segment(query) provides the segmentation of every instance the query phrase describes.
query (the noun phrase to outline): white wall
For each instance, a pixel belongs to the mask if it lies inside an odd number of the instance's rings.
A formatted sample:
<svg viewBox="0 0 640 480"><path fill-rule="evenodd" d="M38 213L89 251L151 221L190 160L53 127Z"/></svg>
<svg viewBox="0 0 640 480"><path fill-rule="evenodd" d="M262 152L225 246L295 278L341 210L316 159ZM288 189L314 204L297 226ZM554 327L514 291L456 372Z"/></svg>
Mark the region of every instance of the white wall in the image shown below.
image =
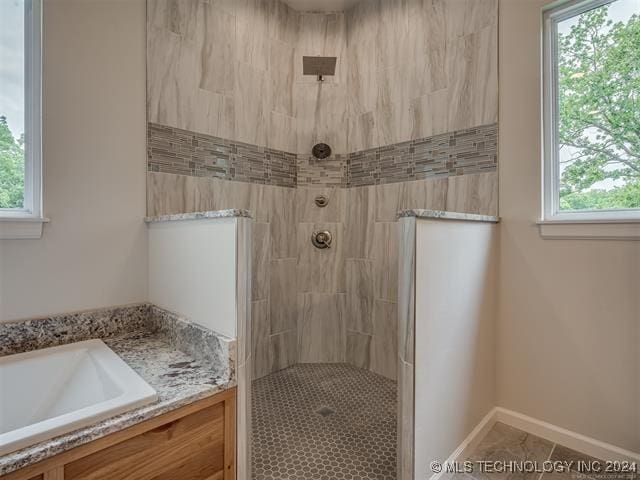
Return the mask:
<svg viewBox="0 0 640 480"><path fill-rule="evenodd" d="M51 219L40 240L0 240L0 321L142 301L146 300L147 276L146 227L142 220L145 214L145 0L44 0L43 63L43 126L44 214Z"/></svg>
<svg viewBox="0 0 640 480"><path fill-rule="evenodd" d="M237 218L220 218L153 223L149 224L149 301L158 306L180 314L205 327L231 337L236 337L237 302L236 298Z"/></svg>
<svg viewBox="0 0 640 480"><path fill-rule="evenodd" d="M540 211L540 85L539 81L540 22L543 0L502 0L500 4L500 138L499 142L501 235L497 389L499 405L633 451L640 452L640 302L640 243L627 241L563 240L542 240L534 223Z"/></svg>
<svg viewBox="0 0 640 480"><path fill-rule="evenodd" d="M434 460L445 461L495 405L495 360L494 327L496 311L496 266L496 226L488 223L453 221L417 220L416 232L415 361L415 478L429 478L432 474L428 464Z"/></svg>

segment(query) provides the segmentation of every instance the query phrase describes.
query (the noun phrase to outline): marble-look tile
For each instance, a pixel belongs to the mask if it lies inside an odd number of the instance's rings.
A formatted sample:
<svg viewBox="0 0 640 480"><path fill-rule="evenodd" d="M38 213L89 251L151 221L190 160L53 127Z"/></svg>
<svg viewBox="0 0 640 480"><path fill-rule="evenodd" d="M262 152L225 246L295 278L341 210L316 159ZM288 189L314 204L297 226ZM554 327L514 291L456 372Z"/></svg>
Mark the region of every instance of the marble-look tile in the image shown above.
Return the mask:
<svg viewBox="0 0 640 480"><path fill-rule="evenodd" d="M396 226L396 222L375 222L374 227L371 258L373 263L374 285L374 290L375 298L394 302L397 301L398 294L397 290L398 286L398 240Z"/></svg>
<svg viewBox="0 0 640 480"><path fill-rule="evenodd" d="M343 188L333 187L323 187L319 188L311 187L297 187L295 194L296 216L296 222L330 222L341 223L345 221L348 190ZM318 207L315 202L315 198L321 195L325 196L329 201L325 207Z"/></svg>
<svg viewBox="0 0 640 480"><path fill-rule="evenodd" d="M298 257L296 280L298 292L341 293L346 292L346 278L344 266L344 223L297 223ZM313 231L330 231L332 238L331 247L326 249L318 249L311 242Z"/></svg>
<svg viewBox="0 0 640 480"><path fill-rule="evenodd" d="M377 75L372 75L371 66L376 63L375 36L371 35L365 35L362 39L357 48L349 48L347 53L349 62L347 86L348 90L348 114L350 118L354 118L375 110L378 97L377 94L378 83L379 79Z"/></svg>
<svg viewBox="0 0 640 480"><path fill-rule="evenodd" d="M268 116L268 124L267 147L274 149L289 152L296 152L297 146L297 121L294 117L271 111Z"/></svg>
<svg viewBox="0 0 640 480"><path fill-rule="evenodd" d="M154 122L204 133L228 137L234 135L234 121L235 109L233 97L234 79L234 45L235 35L231 35L235 28L234 17L216 6L195 0L166 3L158 9L155 5L151 6L147 32L147 93L148 119ZM212 61L223 59L217 63L215 69L211 69ZM211 47L215 42L216 48Z"/></svg>
<svg viewBox="0 0 640 480"><path fill-rule="evenodd" d="M196 177L163 173L147 172L147 216L156 216L189 212L200 211L196 202L196 185L198 181ZM208 208L205 210L213 210L216 208Z"/></svg>
<svg viewBox="0 0 640 480"><path fill-rule="evenodd" d="M411 82L412 77L409 71L410 65L400 64L393 67L386 68L377 72L378 80L377 84L378 96L374 114L375 118L376 138L378 145L386 145L409 140L412 129L411 102L412 87Z"/></svg>
<svg viewBox="0 0 640 480"><path fill-rule="evenodd" d="M270 222L272 241L272 259L291 258L297 256L297 243L294 202L295 198L295 190L281 187L279 188L272 188L268 197L270 216Z"/></svg>
<svg viewBox="0 0 640 480"><path fill-rule="evenodd" d="M199 209L208 210L215 210L233 208L245 209L251 211L251 191L252 185L248 183L223 180L215 178L201 177L194 177L196 183L195 202Z"/></svg>
<svg viewBox="0 0 640 480"><path fill-rule="evenodd" d="M405 196L406 185L403 181L399 183L392 183L377 185L375 187L375 195L376 199L375 204L375 222L395 222L397 218L397 213L400 207L402 198Z"/></svg>
<svg viewBox="0 0 640 480"><path fill-rule="evenodd" d="M449 103L451 100L449 92L446 88L437 91L424 94L411 100L411 117L412 127L411 139L420 139L448 132L450 124L449 119Z"/></svg>
<svg viewBox="0 0 640 480"><path fill-rule="evenodd" d="M286 259L272 260L269 267L270 283L270 333L275 334L288 330L295 329L297 319L295 291L296 293L296 275L297 259Z"/></svg>
<svg viewBox="0 0 640 480"><path fill-rule="evenodd" d="M304 154L311 153L313 145L322 142L330 145L334 154L347 154L347 118L345 106L347 97L345 84L335 84L324 82L318 82L314 78L314 83L305 83L301 82L295 83L293 88L294 100L294 114L297 126L297 153Z"/></svg>
<svg viewBox="0 0 640 480"><path fill-rule="evenodd" d="M271 38L269 41L270 52L269 50L270 60L269 73L271 81L271 85L272 101L271 105L272 111L288 116L293 116L294 112L293 99L294 67L294 62L296 58L294 55L294 48L292 45L276 39ZM282 149L288 151L293 152L296 150L290 149Z"/></svg>
<svg viewBox="0 0 640 480"><path fill-rule="evenodd" d="M246 63L237 63L237 82L234 99L235 113L235 140L255 145L265 146L267 138L267 128L269 121L270 104L269 83L266 72L256 67Z"/></svg>
<svg viewBox="0 0 640 480"><path fill-rule="evenodd" d="M497 25L492 25L458 39L452 43L451 48L452 53L447 55L449 77L451 81L449 88L449 98L453 101L449 102L449 130L457 130L479 125L485 125L497 122L498 108L497 32Z"/></svg>
<svg viewBox="0 0 640 480"><path fill-rule="evenodd" d="M445 210L448 190L448 178L428 178L404 183L405 187L400 202L400 210L417 208L435 210ZM421 207L414 207L417 205Z"/></svg>
<svg viewBox="0 0 640 480"><path fill-rule="evenodd" d="M558 461L565 462L570 462L574 470L577 470L579 464L586 465L590 464L595 465L599 461L603 461L598 459L558 444L554 448L550 458L552 462ZM588 472L583 472L589 476L591 476Z"/></svg>
<svg viewBox="0 0 640 480"><path fill-rule="evenodd" d="M396 379L397 372L398 350L398 307L396 303L376 299L374 303L373 316L373 331L370 349L370 369L379 374L391 379Z"/></svg>
<svg viewBox="0 0 640 480"><path fill-rule="evenodd" d="M252 259L252 301L269 299L270 268L271 240L270 227L268 223L253 223Z"/></svg>
<svg viewBox="0 0 640 480"><path fill-rule="evenodd" d="M266 223L270 222L269 199L272 190L286 187L283 187L250 183L250 193L249 210L255 222ZM238 184L242 182L234 182Z"/></svg>
<svg viewBox="0 0 640 480"><path fill-rule="evenodd" d="M269 315L269 300L261 300L252 302L252 359L253 379L261 378L271 372L271 351Z"/></svg>
<svg viewBox="0 0 640 480"><path fill-rule="evenodd" d="M196 74L199 80L198 64L194 47L183 40L181 36L171 31L167 28L159 28L150 25L147 29L147 106L148 120L154 122L186 129L192 122L189 107L194 103L193 99L198 87L196 78L189 78ZM182 103L177 99L182 98Z"/></svg>
<svg viewBox="0 0 640 480"><path fill-rule="evenodd" d="M346 362L357 367L365 369L369 369L370 363L370 353L371 335L353 331L347 330L346 335Z"/></svg>
<svg viewBox="0 0 640 480"><path fill-rule="evenodd" d="M374 186L348 188L347 195L346 220L345 226L346 228L345 255L346 258L358 258L363 259L367 258L372 246L375 217L376 187Z"/></svg>
<svg viewBox="0 0 640 480"><path fill-rule="evenodd" d="M489 26L496 25L498 20L498 0L446 0L444 3L444 25L448 40L454 40L462 36L471 34Z"/></svg>
<svg viewBox="0 0 640 480"><path fill-rule="evenodd" d="M269 4L269 37L288 44L292 46L296 45L300 31L300 21L301 13L290 7L284 1L271 1Z"/></svg>
<svg viewBox="0 0 640 480"><path fill-rule="evenodd" d="M376 37L376 70L382 70L391 67L396 67L408 63L407 53L410 51L409 46L410 42L414 38L410 36L409 27L410 0L384 0L379 3L378 19L379 17L379 25Z"/></svg>
<svg viewBox="0 0 640 480"><path fill-rule="evenodd" d="M268 2L261 0L236 0L236 32L238 56L238 61L253 66L256 70L267 71L269 63L269 45L266 40L268 37L268 25L269 17Z"/></svg>
<svg viewBox="0 0 640 480"><path fill-rule="evenodd" d="M398 465L397 480L414 480L414 400L415 396L414 391L414 369L412 364L399 360L398 373L398 410L397 445Z"/></svg>
<svg viewBox="0 0 640 480"><path fill-rule="evenodd" d="M348 122L348 146L350 152L364 150L372 147L378 145L376 130L376 121L373 110L365 113L349 117Z"/></svg>
<svg viewBox="0 0 640 480"><path fill-rule="evenodd" d="M570 470L565 471L560 471L548 472L544 473L540 476L539 480L576 480L579 478L583 480L587 480L589 477L578 475ZM621 478L617 480L622 480Z"/></svg>
<svg viewBox="0 0 640 480"><path fill-rule="evenodd" d="M469 213L498 216L498 176L497 172L490 172L488 173L463 175L459 176L449 177L448 182L448 188L446 206L445 210L454 212Z"/></svg>
<svg viewBox="0 0 640 480"><path fill-rule="evenodd" d="M298 362L298 338L297 331L294 329L275 334L270 337L271 345L271 355L272 359L271 370L273 372L286 368Z"/></svg>
<svg viewBox="0 0 640 480"><path fill-rule="evenodd" d="M346 299L344 294L308 293L298 293L298 312L299 316L298 331L298 363L321 363L344 362L346 353L346 333L344 316Z"/></svg>
<svg viewBox="0 0 640 480"><path fill-rule="evenodd" d="M540 465L549 458L553 448L553 443L544 439L501 423L497 422L482 440L467 460L472 461L529 461L536 462ZM488 480L507 478L504 473L491 473L474 471L474 478ZM524 473L521 478L528 480L539 478L539 473Z"/></svg>
<svg viewBox="0 0 640 480"><path fill-rule="evenodd" d="M410 217L400 218L397 224L397 231L399 247L398 258L399 265L398 282L398 350L400 360L413 364L414 360L415 301L415 260L416 238L416 219Z"/></svg>
<svg viewBox="0 0 640 480"><path fill-rule="evenodd" d="M235 16L225 11L215 4L207 3L201 3L201 10L199 16L193 15L194 20L198 22L198 27L196 33L196 41L200 50L200 75L199 88L208 91L225 95L233 95L235 83L235 74L234 63L237 57L236 48L236 20ZM187 2L175 2L178 4Z"/></svg>
<svg viewBox="0 0 640 480"><path fill-rule="evenodd" d="M374 295L373 272L373 266L371 260L357 259L347 259L345 263L346 271L347 311L346 328L352 331L369 334L373 332L373 310Z"/></svg>
<svg viewBox="0 0 640 480"><path fill-rule="evenodd" d="M409 47L409 53L415 66L414 73L416 77L415 90L416 96L446 88L449 80L446 76L445 61L447 50L447 36L445 15L446 11L445 1L423 2L419 0L410 0L409 28L412 33L412 41Z"/></svg>

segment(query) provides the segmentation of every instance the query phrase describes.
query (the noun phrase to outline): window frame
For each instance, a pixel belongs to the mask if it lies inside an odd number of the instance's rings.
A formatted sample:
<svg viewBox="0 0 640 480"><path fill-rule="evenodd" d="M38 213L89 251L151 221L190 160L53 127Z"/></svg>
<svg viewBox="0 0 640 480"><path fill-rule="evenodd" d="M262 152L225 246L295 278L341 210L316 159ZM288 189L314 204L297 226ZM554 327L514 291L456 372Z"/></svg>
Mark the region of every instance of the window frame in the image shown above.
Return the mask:
<svg viewBox="0 0 640 480"><path fill-rule="evenodd" d="M543 138L542 199L542 212L540 224L563 223L567 224L578 223L633 223L640 222L640 209L589 210L581 211L560 211L559 206L559 149L557 140L558 136L558 100L557 89L558 67L557 28L558 22L574 17L592 9L612 3L616 0L573 0L553 3L542 11L543 33L542 47L543 51L542 60L542 94L543 98L542 125Z"/></svg>
<svg viewBox="0 0 640 480"><path fill-rule="evenodd" d="M42 196L42 0L25 0L25 102L25 169L24 204L22 209L0 209L0 239L40 238L42 230L42 223L49 221L43 217Z"/></svg>

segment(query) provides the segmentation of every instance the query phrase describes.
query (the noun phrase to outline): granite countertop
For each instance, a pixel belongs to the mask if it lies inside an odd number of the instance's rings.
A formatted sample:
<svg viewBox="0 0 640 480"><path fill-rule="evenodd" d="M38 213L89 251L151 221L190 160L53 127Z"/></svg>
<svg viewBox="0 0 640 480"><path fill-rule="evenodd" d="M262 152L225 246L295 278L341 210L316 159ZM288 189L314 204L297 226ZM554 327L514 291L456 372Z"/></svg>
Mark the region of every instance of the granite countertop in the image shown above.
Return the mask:
<svg viewBox="0 0 640 480"><path fill-rule="evenodd" d="M234 359L228 358L228 365L210 364L211 357L220 354L231 357L235 356L235 342L224 337L218 348L214 335L207 339L194 342L195 348L201 349L207 341L220 351L206 353L198 358L183 351L191 348L177 349L199 332L208 336L211 332L154 306L146 305L151 319L142 321L143 327L139 329L141 321L135 318L131 323L138 329L134 331L125 331L120 327L108 337L100 338L155 390L159 396L156 402L127 412L0 457L0 476L38 462L78 446L92 441L235 386ZM61 327L57 318L42 320L57 327L56 334L51 336L51 344L63 344L78 341L75 320L67 316L59 316L65 327ZM9 339L5 346L16 338L8 338L7 333L12 326L0 325L0 340ZM17 324L22 335L32 327L24 328ZM39 340L42 345L42 324L39 330ZM0 355L10 353L6 347ZM82 318L86 320L88 313L82 313ZM91 336L91 332L85 332L84 337ZM27 344L34 345L27 340Z"/></svg>
<svg viewBox="0 0 640 480"><path fill-rule="evenodd" d="M239 217L252 218L250 213L248 210L240 209L226 209L224 210L208 211L163 215L152 217L145 217L145 223L153 223L174 221L195 220L204 219L227 218Z"/></svg>
<svg viewBox="0 0 640 480"><path fill-rule="evenodd" d="M439 219L446 220L469 221L495 223L499 223L499 217L495 216L465 213L435 210L413 209L398 211L398 218L407 217L413 217L421 219Z"/></svg>

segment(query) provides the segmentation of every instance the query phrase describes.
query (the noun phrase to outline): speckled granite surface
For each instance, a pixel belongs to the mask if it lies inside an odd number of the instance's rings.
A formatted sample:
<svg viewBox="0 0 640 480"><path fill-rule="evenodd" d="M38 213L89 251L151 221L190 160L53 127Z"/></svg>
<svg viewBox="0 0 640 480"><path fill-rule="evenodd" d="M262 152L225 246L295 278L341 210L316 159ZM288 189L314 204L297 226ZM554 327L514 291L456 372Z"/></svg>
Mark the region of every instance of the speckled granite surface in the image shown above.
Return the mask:
<svg viewBox="0 0 640 480"><path fill-rule="evenodd" d="M150 305L146 304L138 304L56 315L48 317L8 323L0 323L0 356L8 355L96 338L103 338L120 335L128 332L145 329L149 319Z"/></svg>
<svg viewBox="0 0 640 480"><path fill-rule="evenodd" d="M476 214L455 212L435 210L413 209L409 210L403 210L397 213L399 218L406 217L412 217L428 219L437 219L465 221L487 222L492 223L499 223L499 217L493 216Z"/></svg>
<svg viewBox="0 0 640 480"><path fill-rule="evenodd" d="M145 222L150 223L173 221L191 220L220 218L239 217L244 217L251 218L251 215L249 211L242 209L227 209L225 210L209 211L174 214L151 217L145 217Z"/></svg>
<svg viewBox="0 0 640 480"><path fill-rule="evenodd" d="M210 331L152 305L143 304L53 317L38 320L0 325L0 356L99 337L142 377L158 394L159 400L148 405L0 457L0 476L125 428L235 386L235 341Z"/></svg>

